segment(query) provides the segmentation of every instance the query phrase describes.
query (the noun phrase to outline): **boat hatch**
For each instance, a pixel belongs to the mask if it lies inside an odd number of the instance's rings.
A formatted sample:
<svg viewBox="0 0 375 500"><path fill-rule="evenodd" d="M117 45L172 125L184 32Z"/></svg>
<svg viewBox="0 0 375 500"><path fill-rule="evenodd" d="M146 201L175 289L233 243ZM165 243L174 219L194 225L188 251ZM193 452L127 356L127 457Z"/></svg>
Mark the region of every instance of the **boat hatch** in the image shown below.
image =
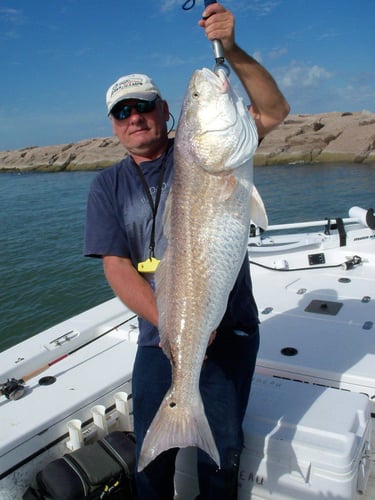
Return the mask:
<svg viewBox="0 0 375 500"><path fill-rule="evenodd" d="M304 311L319 314L329 315L336 316L339 311L344 304L340 302L326 301L319 300L313 299L308 305Z"/></svg>

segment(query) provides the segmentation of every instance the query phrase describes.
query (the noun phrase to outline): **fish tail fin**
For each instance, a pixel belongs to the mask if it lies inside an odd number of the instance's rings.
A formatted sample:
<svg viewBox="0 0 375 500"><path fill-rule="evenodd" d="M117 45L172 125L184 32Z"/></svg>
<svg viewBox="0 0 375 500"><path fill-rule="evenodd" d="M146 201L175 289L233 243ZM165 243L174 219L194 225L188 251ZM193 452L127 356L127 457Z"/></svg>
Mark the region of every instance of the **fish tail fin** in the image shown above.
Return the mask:
<svg viewBox="0 0 375 500"><path fill-rule="evenodd" d="M174 403L172 398L167 396L163 401L146 434L143 442L138 463L138 473L142 470L164 451L173 448L182 448L190 446L195 446L200 448L206 452L216 463L220 468L220 458L204 409L200 395L197 396L196 404L188 407L179 408L179 403Z"/></svg>

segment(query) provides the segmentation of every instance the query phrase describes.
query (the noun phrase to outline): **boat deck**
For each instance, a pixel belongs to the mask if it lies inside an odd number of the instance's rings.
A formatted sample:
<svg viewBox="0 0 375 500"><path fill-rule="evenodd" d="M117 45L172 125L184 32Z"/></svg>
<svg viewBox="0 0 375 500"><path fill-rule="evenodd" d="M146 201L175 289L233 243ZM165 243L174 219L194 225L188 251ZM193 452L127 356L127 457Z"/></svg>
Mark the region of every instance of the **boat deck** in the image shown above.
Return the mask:
<svg viewBox="0 0 375 500"><path fill-rule="evenodd" d="M256 373L325 387L365 394L372 403L371 415L375 416L375 303L374 299L375 281L375 239L373 231L369 233L354 231L351 244L340 246L324 235L308 234L294 242L289 236L289 241L267 239L264 247L250 246L249 250L255 295L261 318L261 342L256 369ZM367 488L361 498L375 499L375 471L372 465ZM373 463L375 446L375 431L373 427L369 460ZM279 255L273 250L277 243L280 249Z"/></svg>
<svg viewBox="0 0 375 500"><path fill-rule="evenodd" d="M364 394L371 403L371 412L375 415L375 308L374 304L375 276L375 232L356 227L348 233L347 245L340 246L338 233L328 237L324 233L286 239L270 238L250 240L249 252L255 295L261 319L261 344L256 367L256 376L296 384L300 387L313 387L339 394L340 400L351 394ZM25 395L16 401L0 397L0 415L2 426L0 437L0 500L19 500L36 472L54 458L67 451L66 444L72 444L67 425L73 419L81 421L85 443L116 426L131 425L131 415L121 414L116 405L118 396L131 409L131 375L138 333L136 317L115 298L64 322L2 353L0 359L0 380L25 378ZM375 499L375 471L372 465L366 491L353 497ZM275 491L271 496L254 494L242 495L241 500L266 498L302 500L297 496L283 496ZM196 491L192 478L184 490L178 492L178 500L191 500ZM374 425L371 434L371 448L363 457L365 465L373 462L375 446ZM182 470L189 463L191 450L183 450L178 463ZM335 499L346 498L333 493L328 495L305 497ZM323 422L331 420L330 411L326 410ZM280 422L287 417L281 405ZM338 410L332 397L332 413Z"/></svg>

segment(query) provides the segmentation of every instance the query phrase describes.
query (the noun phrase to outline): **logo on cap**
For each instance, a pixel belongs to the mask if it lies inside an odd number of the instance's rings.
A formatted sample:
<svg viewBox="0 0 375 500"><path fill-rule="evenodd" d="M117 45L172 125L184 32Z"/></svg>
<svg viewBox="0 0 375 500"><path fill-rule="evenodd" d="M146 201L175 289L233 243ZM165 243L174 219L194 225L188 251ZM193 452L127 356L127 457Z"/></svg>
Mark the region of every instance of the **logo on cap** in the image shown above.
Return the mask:
<svg viewBox="0 0 375 500"><path fill-rule="evenodd" d="M120 90L122 90L126 88L131 88L135 87L142 86L144 82L140 79L128 79L114 84L112 89L111 96L111 97Z"/></svg>

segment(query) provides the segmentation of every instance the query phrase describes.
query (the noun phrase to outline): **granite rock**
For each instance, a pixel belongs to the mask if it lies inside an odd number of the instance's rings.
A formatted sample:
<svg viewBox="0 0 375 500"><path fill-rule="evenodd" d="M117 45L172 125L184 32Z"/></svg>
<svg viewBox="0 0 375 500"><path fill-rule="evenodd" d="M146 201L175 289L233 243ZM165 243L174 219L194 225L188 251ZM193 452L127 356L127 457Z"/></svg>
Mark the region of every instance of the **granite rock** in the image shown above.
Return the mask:
<svg viewBox="0 0 375 500"><path fill-rule="evenodd" d="M349 113L339 112L305 115L289 115L282 124L264 138L255 155L254 161L255 165L267 165L324 162L357 163L364 163L375 164L375 114L367 111ZM119 161L127 154L123 147L115 137L89 139L69 144L40 147L27 147L22 149L10 151L0 151L0 171L4 172L21 171L51 171L96 170L105 168Z"/></svg>

